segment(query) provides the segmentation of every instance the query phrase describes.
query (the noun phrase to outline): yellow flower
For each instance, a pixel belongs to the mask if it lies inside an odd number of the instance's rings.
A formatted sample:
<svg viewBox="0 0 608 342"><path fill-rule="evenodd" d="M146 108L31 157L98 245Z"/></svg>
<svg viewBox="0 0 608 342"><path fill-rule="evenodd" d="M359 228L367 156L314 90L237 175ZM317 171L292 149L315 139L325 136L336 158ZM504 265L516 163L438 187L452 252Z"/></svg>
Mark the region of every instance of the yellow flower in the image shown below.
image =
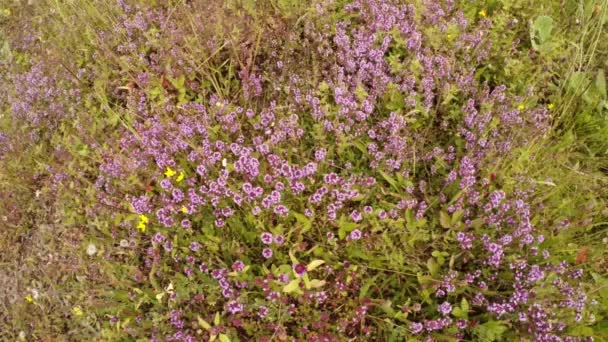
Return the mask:
<svg viewBox="0 0 608 342"><path fill-rule="evenodd" d="M525 109L525 105L524 104L520 104L518 107L519 110L524 110Z"/></svg>
<svg viewBox="0 0 608 342"><path fill-rule="evenodd" d="M145 223L141 222L137 225L137 227L136 228L142 232L145 232L146 228L146 227Z"/></svg>
<svg viewBox="0 0 608 342"><path fill-rule="evenodd" d="M478 12L479 16L484 17L488 16L487 15L486 11L482 10Z"/></svg>
<svg viewBox="0 0 608 342"><path fill-rule="evenodd" d="M83 314L83 312L81 308L77 306L74 306L72 309L72 313L73 311L74 315L78 316L82 316Z"/></svg>
<svg viewBox="0 0 608 342"><path fill-rule="evenodd" d="M180 172L177 178L176 177L176 182L178 182L178 183L182 181L184 178L184 174L181 170Z"/></svg>
<svg viewBox="0 0 608 342"><path fill-rule="evenodd" d="M28 294L28 295L24 297L26 298L24 298L27 303L32 303L34 301L32 296Z"/></svg>
<svg viewBox="0 0 608 342"><path fill-rule="evenodd" d="M145 215L141 215L139 216L140 222L145 224L149 222L149 220Z"/></svg>
<svg viewBox="0 0 608 342"><path fill-rule="evenodd" d="M553 103L549 103L547 107L550 111L551 110L554 109L555 105Z"/></svg>
<svg viewBox="0 0 608 342"><path fill-rule="evenodd" d="M172 177L177 173L169 167L168 166L165 173L164 173L166 177Z"/></svg>
<svg viewBox="0 0 608 342"><path fill-rule="evenodd" d="M181 212L185 214L189 213L188 212L187 208L184 206L181 207Z"/></svg>

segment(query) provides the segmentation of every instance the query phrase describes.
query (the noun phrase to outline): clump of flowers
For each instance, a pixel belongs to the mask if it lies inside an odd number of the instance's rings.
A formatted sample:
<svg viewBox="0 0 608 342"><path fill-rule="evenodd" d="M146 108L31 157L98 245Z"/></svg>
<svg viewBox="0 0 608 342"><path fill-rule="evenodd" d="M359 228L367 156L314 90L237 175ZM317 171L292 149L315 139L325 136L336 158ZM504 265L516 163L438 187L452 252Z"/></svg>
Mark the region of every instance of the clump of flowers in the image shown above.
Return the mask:
<svg viewBox="0 0 608 342"><path fill-rule="evenodd" d="M236 337L241 339L325 341L358 338L377 339L394 330L394 337L409 340L463 340L523 336L539 341L576 341L569 328L589 320L587 290L579 284L583 271L553 257L537 224L541 211L533 182L523 174L515 186L496 175L502 158L550 130L550 114L533 89L513 89L484 76L484 67L496 52L491 37L495 24L486 9L460 10L453 1L424 0L423 7L389 0L355 0L347 2L319 2L297 35L271 30L272 39L231 56L230 39L217 34L205 41L210 68L203 70L186 44L200 35L180 26L169 8L132 6L119 1L117 35L125 36L103 46L135 68L124 72L129 83L111 95L121 122L111 146L96 146L100 162L94 181L98 196L98 210L116 223L110 234L116 242L104 257L126 281L114 292L107 327L125 321L153 340L182 341ZM14 114L35 125L70 111L54 98L68 95L56 92L56 81L45 76L36 65L14 82L26 85L27 97L11 98ZM100 31L97 38L104 42L112 32ZM81 307L73 307L73 316L84 316ZM297 51L308 59L288 59ZM52 109L44 112L36 108L41 103ZM195 4L183 4L185 10L195 10Z"/></svg>
<svg viewBox="0 0 608 342"><path fill-rule="evenodd" d="M264 88L273 99L263 106L249 106L211 94L201 101L159 106L152 102L145 87L131 95L139 98L140 117L133 125L137 135L125 130L119 143L129 162L122 164L113 159L101 167L116 168L117 177L139 170L151 170L146 181L157 185L150 192L132 193L130 205L152 222L140 220L136 228L144 232L147 224L155 235L144 255L143 273L160 272L152 266L161 263L166 266L161 277L170 279L182 273L190 280L182 286L206 285L205 297L211 311L223 312L228 321L214 329L256 325L257 336L284 334L313 340L325 336L371 334L376 327L365 316L382 308L376 296L392 296L419 306L415 312L408 309L400 316L410 336L447 334L456 339L485 333L479 321L502 323L545 342L563 336L566 324L553 322L569 316L582 321L586 299L583 290L570 283L572 269L566 264L549 263L549 252L543 249L543 236L536 232L530 188L507 189L486 170L493 170L497 155L507 153L548 129L547 109L533 107L530 95L512 94L506 86L478 82L475 68L489 58L493 46L485 37L493 24L482 10L478 19L468 18L450 3L433 3L427 10L385 1L356 0L342 8L329 6L326 10L342 11L357 19L332 23L333 33L311 26L306 36L325 59L323 81L311 85L303 74L290 76L288 97L279 95L282 80L262 88L263 79L241 71L244 99L260 96ZM391 272L366 264L381 251L388 238L391 244L405 244L405 252L427 262L407 266L416 276L399 287L380 290L364 282L365 277L396 277ZM295 259L315 244L326 267L320 271ZM431 22L436 32L449 31L460 38L444 45L434 43L421 27ZM172 306L184 307L193 300L187 295L168 297ZM347 302L355 308L335 310L348 292L361 299ZM278 317L296 323L292 329L266 321ZM312 315L317 322L308 327L298 323L300 315ZM187 324L174 325L179 333L187 334ZM420 251L421 245L432 245L433 253ZM326 318L338 323L327 327ZM409 297L397 295L406 289Z"/></svg>

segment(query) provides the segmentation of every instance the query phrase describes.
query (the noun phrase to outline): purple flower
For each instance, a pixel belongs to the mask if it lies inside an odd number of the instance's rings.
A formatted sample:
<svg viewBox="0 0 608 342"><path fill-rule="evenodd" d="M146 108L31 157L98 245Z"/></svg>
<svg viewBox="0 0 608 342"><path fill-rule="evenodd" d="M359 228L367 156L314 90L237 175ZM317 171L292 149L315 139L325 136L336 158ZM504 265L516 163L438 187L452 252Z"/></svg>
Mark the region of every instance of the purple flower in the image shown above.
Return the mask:
<svg viewBox="0 0 608 342"><path fill-rule="evenodd" d="M295 264L297 265L293 265L293 269L298 276L302 276L305 272L306 274L306 266L302 264Z"/></svg>
<svg viewBox="0 0 608 342"><path fill-rule="evenodd" d="M360 222L362 220L362 216L360 212L356 210L353 210L350 215L353 221L358 222Z"/></svg>
<svg viewBox="0 0 608 342"><path fill-rule="evenodd" d="M164 190L168 190L172 188L172 185L170 179L166 178L162 180L161 179L160 185Z"/></svg>
<svg viewBox="0 0 608 342"><path fill-rule="evenodd" d="M281 274L279 277L279 281L283 282L284 283L289 283L289 275L285 273L286 274Z"/></svg>
<svg viewBox="0 0 608 342"><path fill-rule="evenodd" d="M192 242L189 247L191 251L195 252L199 250L202 246L200 243L196 242Z"/></svg>
<svg viewBox="0 0 608 342"><path fill-rule="evenodd" d="M323 148L322 148L315 150L315 159L318 163L319 162L325 159L327 152L327 150Z"/></svg>
<svg viewBox="0 0 608 342"><path fill-rule="evenodd" d="M452 309L452 307L450 303L448 302L443 302L439 307L439 312L444 315L448 315L451 313Z"/></svg>
<svg viewBox="0 0 608 342"><path fill-rule="evenodd" d="M273 236L272 234L268 232L265 232L261 234L261 239L264 244L268 245L272 243L273 241Z"/></svg>
<svg viewBox="0 0 608 342"><path fill-rule="evenodd" d="M231 314L235 314L243 311L244 307L243 304L239 303L238 302L233 300L228 303L228 310Z"/></svg>
<svg viewBox="0 0 608 342"><path fill-rule="evenodd" d="M351 240L359 240L362 236L362 234L360 230L359 229L355 229L349 235Z"/></svg>
<svg viewBox="0 0 608 342"><path fill-rule="evenodd" d="M278 236L275 236L274 241L277 245L282 245L285 241L285 240L284 236L280 235L276 235Z"/></svg>
<svg viewBox="0 0 608 342"><path fill-rule="evenodd" d="M263 319L268 316L269 310L266 306L260 306L258 309L258 316Z"/></svg>
<svg viewBox="0 0 608 342"><path fill-rule="evenodd" d="M131 203L134 210L137 214L143 214L150 211L151 209L149 202L150 199L146 196L139 196L141 197L134 198Z"/></svg>
<svg viewBox="0 0 608 342"><path fill-rule="evenodd" d="M468 234L464 232L458 232L457 235L457 239L460 243L461 248L467 250L471 248L473 239L470 234Z"/></svg>
<svg viewBox="0 0 608 342"><path fill-rule="evenodd" d="M274 207L274 213L280 216L287 216L287 215L289 211L286 206L282 205L278 205Z"/></svg>
<svg viewBox="0 0 608 342"><path fill-rule="evenodd" d="M165 241L165 237L162 233L158 232L153 236L153 242L157 243L161 243Z"/></svg>
<svg viewBox="0 0 608 342"><path fill-rule="evenodd" d="M264 248L262 252L263 257L267 259L270 259L273 255L273 250L270 248Z"/></svg>
<svg viewBox="0 0 608 342"><path fill-rule="evenodd" d="M413 334L418 334L423 331L424 326L422 323L414 322L410 324L409 328Z"/></svg>
<svg viewBox="0 0 608 342"><path fill-rule="evenodd" d="M232 268L234 271L239 272L243 271L244 267L245 269L245 265L242 261L238 260L233 263Z"/></svg>

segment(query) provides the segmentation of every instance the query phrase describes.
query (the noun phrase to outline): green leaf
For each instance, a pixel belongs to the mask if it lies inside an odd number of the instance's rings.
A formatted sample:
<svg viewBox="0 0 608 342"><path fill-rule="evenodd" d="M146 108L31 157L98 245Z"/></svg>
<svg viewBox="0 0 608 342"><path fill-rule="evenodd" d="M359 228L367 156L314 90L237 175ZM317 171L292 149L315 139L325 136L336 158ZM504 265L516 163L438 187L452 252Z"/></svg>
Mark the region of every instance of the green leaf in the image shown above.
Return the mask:
<svg viewBox="0 0 608 342"><path fill-rule="evenodd" d="M552 18L548 16L538 16L534 22L533 25L534 32L539 44L543 44L544 42L548 41L551 36L554 24Z"/></svg>
<svg viewBox="0 0 608 342"><path fill-rule="evenodd" d="M312 223L310 219L304 215L296 212L292 212L293 216L296 218L297 222L301 224L303 227L301 233L304 233L310 230L312 226Z"/></svg>
<svg viewBox="0 0 608 342"><path fill-rule="evenodd" d="M306 266L308 272L312 271L325 263L325 261L323 260L314 260L308 264L307 267Z"/></svg>
<svg viewBox="0 0 608 342"><path fill-rule="evenodd" d="M342 241L346 236L346 235L352 231L357 228L357 224L353 222L349 222L342 219L339 225L339 229L338 234L339 237Z"/></svg>
<svg viewBox="0 0 608 342"><path fill-rule="evenodd" d="M231 341L229 337L227 335L223 334L219 334L219 340L222 342L229 342Z"/></svg>
<svg viewBox="0 0 608 342"><path fill-rule="evenodd" d="M324 280L312 279L310 282L310 287L313 288L318 288L323 287L326 283L326 281Z"/></svg>
<svg viewBox="0 0 608 342"><path fill-rule="evenodd" d="M398 184L395 179L390 176L382 171L380 171L380 173L385 180L394 188L398 190L399 190L399 188Z"/></svg>
<svg viewBox="0 0 608 342"><path fill-rule="evenodd" d="M299 261L298 260L293 253L292 249L291 251L290 249L288 253L290 258L290 259L293 265L295 265L299 264Z"/></svg>
<svg viewBox="0 0 608 342"><path fill-rule="evenodd" d="M470 307L468 301L467 302L466 298L462 298L461 305L460 304L461 309L465 312L468 312Z"/></svg>
<svg viewBox="0 0 608 342"><path fill-rule="evenodd" d="M431 275L431 276L435 277L438 274L440 267L434 258L429 258L427 262L427 267Z"/></svg>
<svg viewBox="0 0 608 342"><path fill-rule="evenodd" d="M496 321L489 321L485 323L480 325L479 325L474 328L474 334L478 337L478 341L487 342L497 341L500 340L504 332L505 332L509 329L502 322Z"/></svg>
<svg viewBox="0 0 608 342"><path fill-rule="evenodd" d="M307 273L305 273L302 277L302 279L304 283L305 289L307 289L307 290L311 288L311 282L309 278Z"/></svg>
<svg viewBox="0 0 608 342"><path fill-rule="evenodd" d="M439 220L442 227L447 229L451 227L452 225L450 216L445 212L444 211L440 211Z"/></svg>
<svg viewBox="0 0 608 342"><path fill-rule="evenodd" d="M568 334L574 336L584 337L593 336L594 332L592 328L587 326L585 326L579 325L581 326L577 326L570 330Z"/></svg>
<svg viewBox="0 0 608 342"><path fill-rule="evenodd" d="M360 288L359 299L362 299L366 297L368 293L371 286L376 284L376 281L377 275L366 280Z"/></svg>
<svg viewBox="0 0 608 342"><path fill-rule="evenodd" d="M395 311L392 307L392 302L389 300L388 300L381 304L380 307L381 309L390 316L394 316L395 315Z"/></svg>
<svg viewBox="0 0 608 342"><path fill-rule="evenodd" d="M484 220L481 218L477 218L479 219L475 219L471 222L471 226L476 229L478 229L482 227L484 223Z"/></svg>
<svg viewBox="0 0 608 342"><path fill-rule="evenodd" d="M452 215L451 224L452 226L456 226L460 221L464 213L464 211L462 210L456 210Z"/></svg>
<svg viewBox="0 0 608 342"><path fill-rule="evenodd" d="M283 287L283 292L287 293L291 293L296 291L299 290L300 279L299 278L291 281L288 284Z"/></svg>
<svg viewBox="0 0 608 342"><path fill-rule="evenodd" d="M197 316L197 319L199 324L202 328L206 330L210 330L211 329L211 325L199 316Z"/></svg>
<svg viewBox="0 0 608 342"><path fill-rule="evenodd" d="M454 308L451 314L455 317L460 318L466 318L466 314L461 308L455 307L457 308Z"/></svg>

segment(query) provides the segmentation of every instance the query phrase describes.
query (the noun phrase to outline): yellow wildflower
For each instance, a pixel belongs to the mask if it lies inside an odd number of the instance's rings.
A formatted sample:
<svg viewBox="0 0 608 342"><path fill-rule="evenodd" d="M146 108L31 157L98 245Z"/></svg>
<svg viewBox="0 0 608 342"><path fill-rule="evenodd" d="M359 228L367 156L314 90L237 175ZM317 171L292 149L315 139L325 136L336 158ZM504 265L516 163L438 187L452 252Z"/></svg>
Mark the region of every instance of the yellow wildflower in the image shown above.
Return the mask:
<svg viewBox="0 0 608 342"><path fill-rule="evenodd" d="M28 294L28 295L24 297L26 298L24 298L27 303L32 303L34 301L32 296Z"/></svg>
<svg viewBox="0 0 608 342"><path fill-rule="evenodd" d="M136 228L142 232L145 232L146 228L146 227L145 223L141 222L137 225L137 227Z"/></svg>
<svg viewBox="0 0 608 342"><path fill-rule="evenodd" d="M187 208L184 206L181 207L181 212L185 214L189 213L188 212Z"/></svg>
<svg viewBox="0 0 608 342"><path fill-rule="evenodd" d="M172 177L177 173L169 167L168 166L165 173L164 173L166 177Z"/></svg>
<svg viewBox="0 0 608 342"><path fill-rule="evenodd" d="M72 309L72 313L73 311L74 315L78 316L82 316L83 314L83 312L81 308L77 306L74 306Z"/></svg>
<svg viewBox="0 0 608 342"><path fill-rule="evenodd" d="M547 107L550 111L551 110L554 109L555 105L553 103L549 103Z"/></svg>
<svg viewBox="0 0 608 342"><path fill-rule="evenodd" d="M149 220L146 216L142 214L142 215L139 216L140 220L140 222L145 224L149 222Z"/></svg>
<svg viewBox="0 0 608 342"><path fill-rule="evenodd" d="M484 17L488 16L487 15L486 11L482 10L478 12L479 16Z"/></svg>
<svg viewBox="0 0 608 342"><path fill-rule="evenodd" d="M524 104L520 104L518 107L519 110L524 110L525 109L525 105Z"/></svg>
<svg viewBox="0 0 608 342"><path fill-rule="evenodd" d="M184 174L181 170L180 172L177 178L176 177L176 182L178 182L178 183L182 181L184 178Z"/></svg>

